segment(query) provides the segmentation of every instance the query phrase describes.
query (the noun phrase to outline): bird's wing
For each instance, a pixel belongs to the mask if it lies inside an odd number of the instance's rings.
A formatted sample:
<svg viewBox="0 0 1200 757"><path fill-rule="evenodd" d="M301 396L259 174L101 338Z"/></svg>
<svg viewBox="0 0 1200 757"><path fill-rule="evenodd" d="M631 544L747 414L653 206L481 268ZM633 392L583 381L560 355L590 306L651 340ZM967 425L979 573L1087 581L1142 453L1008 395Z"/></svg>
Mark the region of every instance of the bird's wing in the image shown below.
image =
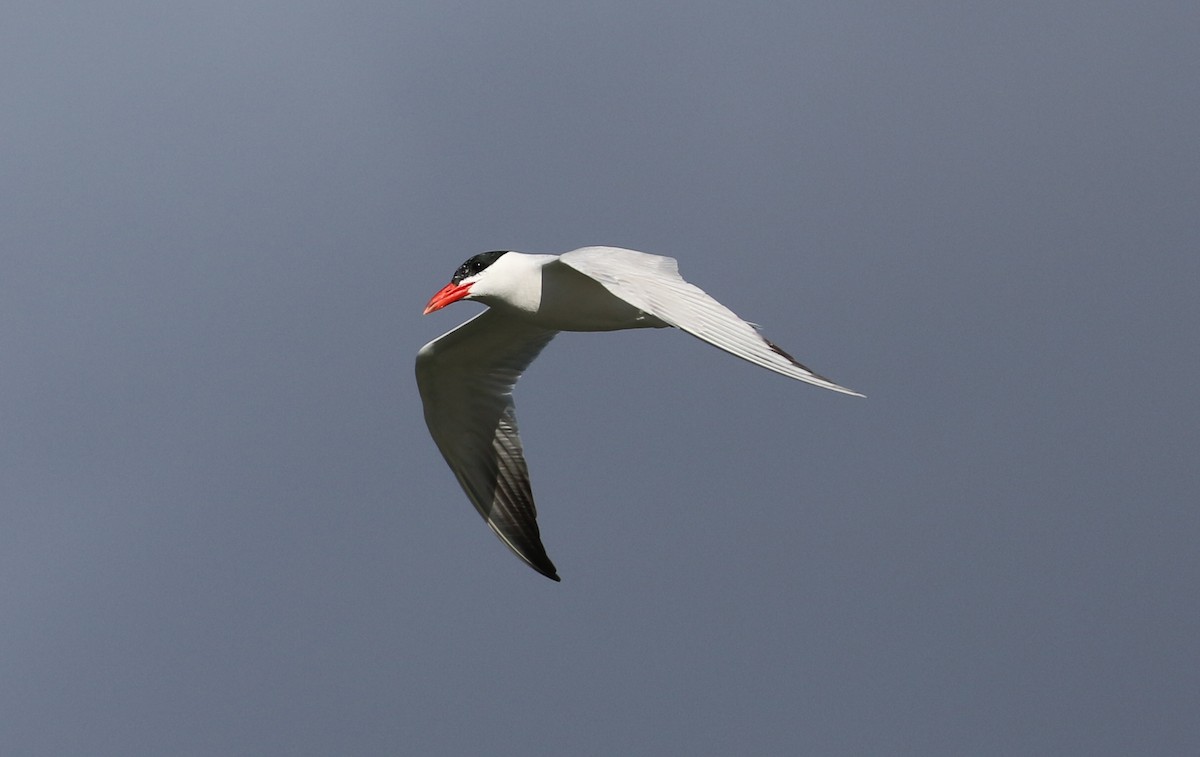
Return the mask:
<svg viewBox="0 0 1200 757"><path fill-rule="evenodd" d="M417 353L416 376L430 433L471 502L502 541L535 570L556 581L560 579L541 542L529 478L516 423L512 391L519 377L556 333L488 310L426 345Z"/></svg>
<svg viewBox="0 0 1200 757"><path fill-rule="evenodd" d="M710 344L752 363L792 378L850 395L861 395L811 371L777 346L761 336L755 327L742 319L698 287L687 282L679 274L676 259L613 247L586 247L560 255L559 261L599 282L611 293L641 310Z"/></svg>

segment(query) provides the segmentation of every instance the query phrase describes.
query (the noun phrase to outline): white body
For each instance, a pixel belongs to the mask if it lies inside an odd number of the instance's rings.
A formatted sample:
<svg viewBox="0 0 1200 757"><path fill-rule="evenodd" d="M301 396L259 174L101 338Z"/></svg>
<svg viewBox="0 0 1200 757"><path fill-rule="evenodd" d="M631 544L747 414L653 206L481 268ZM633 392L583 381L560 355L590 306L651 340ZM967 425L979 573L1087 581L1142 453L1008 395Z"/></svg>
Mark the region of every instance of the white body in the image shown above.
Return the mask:
<svg viewBox="0 0 1200 757"><path fill-rule="evenodd" d="M598 280L562 262L566 256L528 254L509 252L484 271L488 274L473 285L467 299L477 300L511 316L554 331L603 331L647 327L665 327L669 324L652 317L610 291Z"/></svg>
<svg viewBox="0 0 1200 757"><path fill-rule="evenodd" d="M557 331L595 331L674 326L741 358L789 377L847 394L862 396L810 371L760 335L755 328L695 286L680 278L675 259L618 248L586 247L558 256L504 252L478 272L455 280L432 299L426 313L458 299L475 299L491 308L421 348L417 356L416 375L430 432L469 498L498 536L530 566L556 581L558 577L541 544L528 474L517 430L511 392L521 374ZM468 273L471 260L459 271Z"/></svg>

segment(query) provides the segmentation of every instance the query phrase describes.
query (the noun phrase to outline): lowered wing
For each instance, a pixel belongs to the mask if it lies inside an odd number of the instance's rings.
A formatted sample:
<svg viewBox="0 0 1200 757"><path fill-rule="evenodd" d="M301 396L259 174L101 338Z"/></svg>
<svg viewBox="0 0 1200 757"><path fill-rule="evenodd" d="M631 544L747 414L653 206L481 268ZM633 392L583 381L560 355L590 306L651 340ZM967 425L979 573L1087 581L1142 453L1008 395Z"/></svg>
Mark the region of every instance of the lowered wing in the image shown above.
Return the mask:
<svg viewBox="0 0 1200 757"><path fill-rule="evenodd" d="M416 378L429 431L469 499L500 539L529 566L555 581L560 579L541 542L529 478L516 423L512 391L519 377L556 333L487 310L420 349L416 362Z"/></svg>

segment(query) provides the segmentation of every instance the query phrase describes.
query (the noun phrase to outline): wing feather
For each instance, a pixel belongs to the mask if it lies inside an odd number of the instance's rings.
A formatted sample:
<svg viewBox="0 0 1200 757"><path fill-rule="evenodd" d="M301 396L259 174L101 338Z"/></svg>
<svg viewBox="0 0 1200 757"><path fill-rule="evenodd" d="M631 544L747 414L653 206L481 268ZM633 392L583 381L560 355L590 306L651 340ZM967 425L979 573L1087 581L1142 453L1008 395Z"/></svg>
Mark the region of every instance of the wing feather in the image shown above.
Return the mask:
<svg viewBox="0 0 1200 757"><path fill-rule="evenodd" d="M757 329L703 291L679 276L676 259L613 247L586 247L560 255L559 261L594 279L616 296L645 312L710 344L752 363L792 378L845 394L863 396L810 370L760 334Z"/></svg>
<svg viewBox="0 0 1200 757"><path fill-rule="evenodd" d="M520 376L556 333L488 310L421 348L416 359L416 376L430 433L469 499L498 537L527 564L555 581L560 579L541 542L529 477L517 428L512 391Z"/></svg>

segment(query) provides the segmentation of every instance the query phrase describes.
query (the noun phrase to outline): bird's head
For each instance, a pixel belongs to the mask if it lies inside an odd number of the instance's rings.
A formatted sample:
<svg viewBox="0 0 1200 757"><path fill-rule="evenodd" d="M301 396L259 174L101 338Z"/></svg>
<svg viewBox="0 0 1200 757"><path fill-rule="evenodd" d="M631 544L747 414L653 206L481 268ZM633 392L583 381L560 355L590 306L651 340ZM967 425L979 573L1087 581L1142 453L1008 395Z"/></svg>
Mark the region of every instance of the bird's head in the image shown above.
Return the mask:
<svg viewBox="0 0 1200 757"><path fill-rule="evenodd" d="M506 251L492 251L475 255L459 266L452 277L451 282L436 293L430 300L424 310L424 314L429 314L461 299L473 299L472 288L478 282L485 271L502 256L506 254Z"/></svg>

